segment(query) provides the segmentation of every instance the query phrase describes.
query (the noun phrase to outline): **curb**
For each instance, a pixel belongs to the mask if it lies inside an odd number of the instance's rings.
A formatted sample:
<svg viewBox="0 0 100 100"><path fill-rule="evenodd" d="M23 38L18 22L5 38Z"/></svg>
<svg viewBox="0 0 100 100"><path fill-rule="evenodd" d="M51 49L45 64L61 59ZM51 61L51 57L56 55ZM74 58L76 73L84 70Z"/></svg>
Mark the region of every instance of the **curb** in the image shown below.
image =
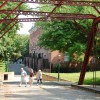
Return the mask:
<svg viewBox="0 0 100 100"><path fill-rule="evenodd" d="M100 94L100 90L92 87L88 87L81 85L71 84L72 87L80 89L86 90L91 92Z"/></svg>

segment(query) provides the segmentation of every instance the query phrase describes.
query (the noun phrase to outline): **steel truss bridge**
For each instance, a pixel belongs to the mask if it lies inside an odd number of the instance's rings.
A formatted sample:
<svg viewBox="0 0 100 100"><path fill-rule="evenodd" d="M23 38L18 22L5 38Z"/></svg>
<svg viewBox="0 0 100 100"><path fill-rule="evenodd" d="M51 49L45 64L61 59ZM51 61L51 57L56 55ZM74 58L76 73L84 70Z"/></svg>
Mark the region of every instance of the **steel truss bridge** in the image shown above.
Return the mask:
<svg viewBox="0 0 100 100"><path fill-rule="evenodd" d="M80 75L78 84L81 85L83 84L84 79L85 75L88 62L91 49L93 45L93 43L98 27L98 25L100 21L100 16L98 16L91 14L69 13L55 13L55 10L61 6L63 5L68 6L89 6L94 8L98 14L100 14L100 10L98 10L98 7L100 7L100 1L96 0L98 1L90 0L1 0L0 3L1 1L0 10L0 14L5 14L6 16L4 18L0 19L0 24L4 23L8 23L7 24L4 28L0 30L0 33L3 33L0 35L0 39L1 38L19 22L31 22L44 21L48 21L65 20L72 20L77 23L80 28L81 28L82 32L87 32L75 21L77 20L88 19L92 19L93 21L92 25L91 32L88 33L87 49L86 50L83 64L82 66ZM46 4L50 4L54 5L54 7L51 12L46 12L34 11L30 11L18 10L18 9L23 3L27 3L40 4L44 5ZM14 9L10 10L2 10L1 8L5 6L8 2L13 2L11 3L18 2L18 4ZM34 17L32 18L18 18L19 15L31 15ZM11 19L9 19L9 17L11 14L15 14L15 18ZM13 25L9 27L10 28L6 30L7 27L11 24L13 23Z"/></svg>

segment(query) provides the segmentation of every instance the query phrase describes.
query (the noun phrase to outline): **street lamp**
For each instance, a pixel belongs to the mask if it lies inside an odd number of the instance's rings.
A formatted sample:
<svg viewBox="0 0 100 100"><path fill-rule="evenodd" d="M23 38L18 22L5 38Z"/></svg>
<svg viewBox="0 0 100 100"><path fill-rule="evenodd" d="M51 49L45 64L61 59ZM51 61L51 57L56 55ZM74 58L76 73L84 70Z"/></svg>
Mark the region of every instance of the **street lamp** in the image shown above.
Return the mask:
<svg viewBox="0 0 100 100"><path fill-rule="evenodd" d="M61 55L59 53L58 58L58 81L60 81L60 61Z"/></svg>
<svg viewBox="0 0 100 100"><path fill-rule="evenodd" d="M6 68L6 72L8 72L8 68L9 58L9 53L7 53L7 61Z"/></svg>

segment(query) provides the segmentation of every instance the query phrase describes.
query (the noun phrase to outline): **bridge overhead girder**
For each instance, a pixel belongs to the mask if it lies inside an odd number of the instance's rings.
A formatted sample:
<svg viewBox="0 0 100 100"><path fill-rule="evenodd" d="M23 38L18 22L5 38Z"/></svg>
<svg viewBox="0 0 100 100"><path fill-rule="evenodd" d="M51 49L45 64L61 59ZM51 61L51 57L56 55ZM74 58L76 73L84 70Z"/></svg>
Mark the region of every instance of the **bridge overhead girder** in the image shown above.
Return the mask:
<svg viewBox="0 0 100 100"><path fill-rule="evenodd" d="M90 1L88 0L84 1L86 0L81 1L81 0L80 1L74 0L63 0L63 1L62 4L63 5L77 6L94 6L98 7L96 6L100 7L100 2L96 1ZM9 0L9 2L17 2L30 3L44 4L52 4L56 5L59 4L60 1L62 1L62 0ZM6 0L1 0L4 1Z"/></svg>
<svg viewBox="0 0 100 100"><path fill-rule="evenodd" d="M21 15L31 15L34 17L32 18L19 18L14 21L23 22L29 22L36 21L34 22L39 21L44 21L48 20L47 17L49 14L49 12L43 12L33 11L29 11L16 10L15 12L14 10L12 14L18 15L16 14ZM95 15L91 14L81 14L67 13L54 13L50 15L50 19L51 21L60 20L74 20L89 19L94 19L97 17ZM0 10L0 14L4 14L3 13L8 15L9 14L13 11L11 10ZM8 21L12 19L10 19L5 19L5 21Z"/></svg>

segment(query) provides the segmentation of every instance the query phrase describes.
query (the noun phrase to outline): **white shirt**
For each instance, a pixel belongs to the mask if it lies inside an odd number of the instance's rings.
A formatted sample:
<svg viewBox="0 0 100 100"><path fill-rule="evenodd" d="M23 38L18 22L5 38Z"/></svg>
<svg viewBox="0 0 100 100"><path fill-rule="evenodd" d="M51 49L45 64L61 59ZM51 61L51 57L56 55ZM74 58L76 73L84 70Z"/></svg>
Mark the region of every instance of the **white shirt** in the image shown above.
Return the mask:
<svg viewBox="0 0 100 100"><path fill-rule="evenodd" d="M21 73L21 77L25 77L27 75L26 71L23 70Z"/></svg>
<svg viewBox="0 0 100 100"><path fill-rule="evenodd" d="M42 79L42 72L38 72L38 78L41 79Z"/></svg>

